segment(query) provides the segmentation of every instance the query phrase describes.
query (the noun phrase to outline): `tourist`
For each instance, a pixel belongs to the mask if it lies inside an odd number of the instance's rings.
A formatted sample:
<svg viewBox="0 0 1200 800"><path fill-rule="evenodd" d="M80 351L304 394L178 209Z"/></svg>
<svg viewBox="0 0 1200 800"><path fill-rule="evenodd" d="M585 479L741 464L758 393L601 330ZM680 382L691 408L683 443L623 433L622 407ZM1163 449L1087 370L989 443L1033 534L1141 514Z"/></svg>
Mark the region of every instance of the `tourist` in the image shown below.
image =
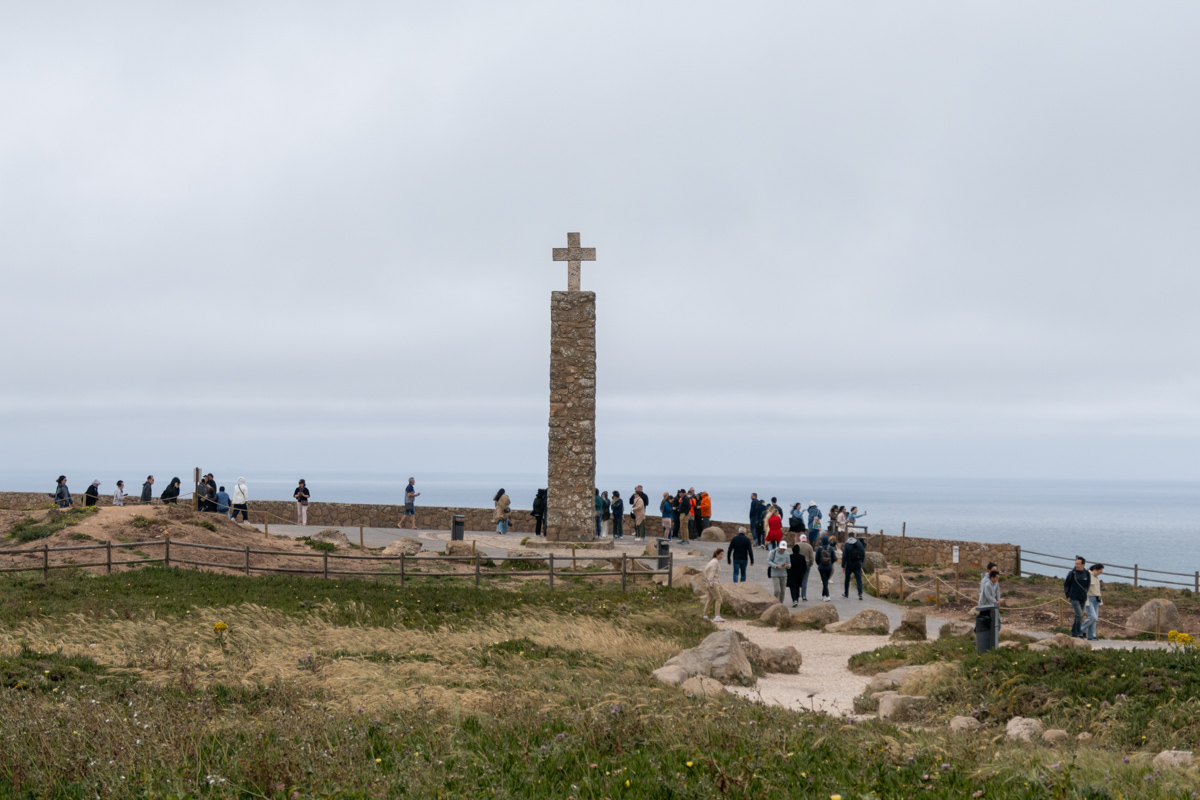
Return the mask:
<svg viewBox="0 0 1200 800"><path fill-rule="evenodd" d="M96 505L98 501L99 494L98 489L100 485L100 480L95 480L85 491L84 507L90 507Z"/></svg>
<svg viewBox="0 0 1200 800"><path fill-rule="evenodd" d="M977 606L977 610L982 610L994 608L999 608L1000 600L999 571L995 569L991 569L984 577L985 579L981 586L980 596Z"/></svg>
<svg viewBox="0 0 1200 800"><path fill-rule="evenodd" d="M785 602L785 594L787 586L788 567L790 566L790 555L784 547L773 547L770 551L767 558L768 568L768 578L773 581L774 593L781 604ZM778 515L771 518L778 519Z"/></svg>
<svg viewBox="0 0 1200 800"><path fill-rule="evenodd" d="M699 540L698 519L698 499L694 487L689 487L686 497L687 501L688 521L688 541Z"/></svg>
<svg viewBox="0 0 1200 800"><path fill-rule="evenodd" d="M769 550L774 550L778 548L783 539L782 522L778 507L770 506L767 511L766 528L765 543Z"/></svg>
<svg viewBox="0 0 1200 800"><path fill-rule="evenodd" d="M303 526L307 526L307 512L310 496L309 490L304 479L300 479L297 487L293 494L296 503L297 511L297 524Z"/></svg>
<svg viewBox="0 0 1200 800"><path fill-rule="evenodd" d="M646 507L645 500L640 490L635 490L631 498L631 515L633 519L635 532L635 539L640 540L644 540L646 536L646 515L645 511Z"/></svg>
<svg viewBox="0 0 1200 800"><path fill-rule="evenodd" d="M69 507L72 503L72 498L66 484L67 478L61 475L56 480L56 488L54 493L50 495L54 500L55 504L58 508Z"/></svg>
<svg viewBox="0 0 1200 800"><path fill-rule="evenodd" d="M127 496L124 490L124 485L123 480L118 480L114 489L112 505L115 506L123 506L125 497Z"/></svg>
<svg viewBox="0 0 1200 800"><path fill-rule="evenodd" d="M217 503L216 499L217 493L217 489L214 476L210 473L206 477L204 485L203 505L202 510L208 512L215 512L217 509Z"/></svg>
<svg viewBox="0 0 1200 800"><path fill-rule="evenodd" d="M602 531L601 528L601 520L603 508L603 503L600 495L600 491L597 487L595 490L595 515L596 535L597 539L601 538Z"/></svg>
<svg viewBox="0 0 1200 800"><path fill-rule="evenodd" d="M746 535L745 528L739 527L735 536L729 543L729 550L727 556L727 563L731 563L733 567L733 583L746 582L747 564L753 564L753 544Z"/></svg>
<svg viewBox="0 0 1200 800"><path fill-rule="evenodd" d="M235 522L241 512L243 522L248 522L248 489L244 477L239 477L231 499L232 503L232 518Z"/></svg>
<svg viewBox="0 0 1200 800"><path fill-rule="evenodd" d="M677 532L682 543L688 543L690 540L690 529L692 521L692 501L682 488L677 497L676 506L676 510L678 521L677 528Z"/></svg>
<svg viewBox="0 0 1200 800"><path fill-rule="evenodd" d="M701 491L698 497L697 509L699 515L698 532L702 534L704 530L708 528L710 523L712 514L711 507L711 497L707 492Z"/></svg>
<svg viewBox="0 0 1200 800"><path fill-rule="evenodd" d="M808 541L806 535L801 534L797 542L793 548L793 565L795 561L794 555L797 548L799 553L803 560L804 568L798 579L798 583L801 601L807 602L807 582L811 568L815 561L815 555L814 550ZM793 591L793 599L795 599L795 594ZM791 580L791 576L789 572L789 580Z"/></svg>
<svg viewBox="0 0 1200 800"><path fill-rule="evenodd" d="M787 586L790 592L793 608L798 607L801 596L801 587L806 577L808 565L802 552L800 542L792 546L789 556L786 579ZM778 548L785 552L783 548Z"/></svg>
<svg viewBox="0 0 1200 800"><path fill-rule="evenodd" d="M511 503L510 499L503 488L500 488L494 498L494 510L493 521L496 525L496 533L503 535L507 535L509 527L509 521L511 514Z"/></svg>
<svg viewBox="0 0 1200 800"><path fill-rule="evenodd" d="M842 551L842 558L841 562L845 577L843 597L849 599L850 578L854 577L857 585L858 599L863 601L862 580L862 569L865 558L865 542L850 535L847 539Z"/></svg>
<svg viewBox="0 0 1200 800"><path fill-rule="evenodd" d="M1099 608L1102 604L1101 595L1101 583L1100 578L1105 568L1103 564L1093 564L1090 568L1090 579L1088 591L1087 620L1084 627L1085 637L1090 640L1098 639L1097 630L1099 615Z"/></svg>
<svg viewBox="0 0 1200 800"><path fill-rule="evenodd" d="M535 536L543 535L543 528L545 517L547 493L547 489L543 488L537 490L532 506L531 516L535 519Z"/></svg>
<svg viewBox="0 0 1200 800"><path fill-rule="evenodd" d="M1083 638L1083 625L1085 614L1085 607L1088 601L1088 590L1090 586L1090 575L1085 566L1085 558L1076 555L1074 569L1064 578L1064 593L1070 602L1074 613L1074 618L1070 635L1075 638Z"/></svg>
<svg viewBox="0 0 1200 800"><path fill-rule="evenodd" d="M215 498L216 512L224 514L228 517L230 512L231 499L229 494L227 494L224 486L220 486Z"/></svg>
<svg viewBox="0 0 1200 800"><path fill-rule="evenodd" d="M669 492L663 492L663 498L659 508L662 519L663 533L664 538L671 539L675 525L675 515L674 506Z"/></svg>
<svg viewBox="0 0 1200 800"><path fill-rule="evenodd" d="M415 499L421 494L415 490L415 478L410 477L405 488L404 497L404 512L398 527L403 528L406 521L411 523L411 529L416 530L415 517Z"/></svg>
<svg viewBox="0 0 1200 800"><path fill-rule="evenodd" d="M621 498L618 490L613 490L610 508L612 531L613 539L623 539L623 527L624 503Z"/></svg>
<svg viewBox="0 0 1200 800"><path fill-rule="evenodd" d="M750 533L754 540L755 545L759 545L759 540L758 535L760 519L764 509L764 505L758 498L757 493L751 493L750 498L749 520L750 522Z"/></svg>
<svg viewBox="0 0 1200 800"><path fill-rule="evenodd" d="M848 523L852 527L857 525L857 520L862 517L866 516L866 511L860 513L857 506L851 508L847 517Z"/></svg>
<svg viewBox="0 0 1200 800"><path fill-rule="evenodd" d="M811 501L808 508L808 535L810 542L814 542L820 531L822 516L821 512L815 501Z"/></svg>
<svg viewBox="0 0 1200 800"><path fill-rule="evenodd" d="M601 538L606 538L611 536L612 527L611 520L611 502L609 498L607 490L601 492L601 513L602 529Z"/></svg>
<svg viewBox="0 0 1200 800"><path fill-rule="evenodd" d="M181 479L176 477L171 480L168 486L161 494L160 498L164 504L177 504L181 491Z"/></svg>
<svg viewBox="0 0 1200 800"><path fill-rule="evenodd" d="M720 559L724 552L720 547L713 551L712 558L705 568L703 573L706 585L706 593L702 615L707 621L709 612L711 606L714 613L711 622L725 622L724 618L720 616L721 604L721 597L719 583Z"/></svg>
<svg viewBox="0 0 1200 800"><path fill-rule="evenodd" d="M826 536L815 552L814 558L822 583L822 602L830 602L829 583L833 571L833 567L837 560L837 555L833 546Z"/></svg>
<svg viewBox="0 0 1200 800"><path fill-rule="evenodd" d="M803 533L806 528L804 521L803 511L800 503L796 502L790 512L789 525L789 533Z"/></svg>
<svg viewBox="0 0 1200 800"><path fill-rule="evenodd" d="M989 581L990 572L998 568L997 562L988 562L986 568L981 572L980 589L982 595L984 587Z"/></svg>
<svg viewBox="0 0 1200 800"><path fill-rule="evenodd" d="M152 500L152 489L154 482L154 476L150 474L143 485L140 497L140 503L150 504Z"/></svg>
<svg viewBox="0 0 1200 800"><path fill-rule="evenodd" d="M848 533L847 522L848 519L845 506L840 506L837 510L836 517L836 527L839 543L844 543L847 539Z"/></svg>

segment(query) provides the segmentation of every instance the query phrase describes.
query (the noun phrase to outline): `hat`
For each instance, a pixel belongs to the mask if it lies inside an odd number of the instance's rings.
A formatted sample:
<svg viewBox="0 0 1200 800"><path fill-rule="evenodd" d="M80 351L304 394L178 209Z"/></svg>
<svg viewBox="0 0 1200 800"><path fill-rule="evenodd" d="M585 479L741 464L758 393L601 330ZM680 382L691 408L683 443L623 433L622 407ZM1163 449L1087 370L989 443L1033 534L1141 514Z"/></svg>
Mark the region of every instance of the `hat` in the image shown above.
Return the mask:
<svg viewBox="0 0 1200 800"><path fill-rule="evenodd" d="M810 501L810 502L809 506L812 507L817 505L818 504L814 501Z"/></svg>
<svg viewBox="0 0 1200 800"><path fill-rule="evenodd" d="M807 536L803 534L802 533L799 537L799 541L802 542L807 542L808 540Z"/></svg>
<svg viewBox="0 0 1200 800"><path fill-rule="evenodd" d="M98 480L94 480L93 485L93 486L97 486L97 487L101 485L101 482Z"/></svg>

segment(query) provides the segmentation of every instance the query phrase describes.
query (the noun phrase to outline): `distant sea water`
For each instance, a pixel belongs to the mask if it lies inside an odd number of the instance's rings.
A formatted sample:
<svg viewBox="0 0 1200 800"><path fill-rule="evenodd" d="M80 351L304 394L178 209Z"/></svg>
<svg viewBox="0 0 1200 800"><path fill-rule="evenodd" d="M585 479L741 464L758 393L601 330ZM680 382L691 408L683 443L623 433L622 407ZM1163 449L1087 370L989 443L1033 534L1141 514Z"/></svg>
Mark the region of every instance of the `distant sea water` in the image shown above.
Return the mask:
<svg viewBox="0 0 1200 800"><path fill-rule="evenodd" d="M1012 543L1032 551L1105 562L1187 573L1200 569L1200 483L1169 482L915 478L755 478L718 476L694 477L600 475L600 488L620 491L625 498L639 482L651 498L654 514L663 492L692 487L712 495L715 519L733 522L748 521L749 493L756 491L762 499L777 497L784 508L815 501L825 513L833 503L859 507L871 532L899 536L903 527L912 536ZM490 507L497 489L505 488L517 509L528 509L544 478L529 474L435 474L416 474L420 505ZM314 501L401 504L407 476L331 472L305 474ZM244 472L253 499L290 500L297 479L277 472ZM119 477L125 479L128 493L138 493L144 474L66 469L72 491L80 494L93 479L102 480L101 492L109 493ZM54 474L0 469L0 491L52 491ZM173 474L183 478L185 491L190 491L190 470L157 475L159 492ZM231 490L238 474L213 470L221 484ZM1029 564L1027 570L1058 574L1056 570Z"/></svg>

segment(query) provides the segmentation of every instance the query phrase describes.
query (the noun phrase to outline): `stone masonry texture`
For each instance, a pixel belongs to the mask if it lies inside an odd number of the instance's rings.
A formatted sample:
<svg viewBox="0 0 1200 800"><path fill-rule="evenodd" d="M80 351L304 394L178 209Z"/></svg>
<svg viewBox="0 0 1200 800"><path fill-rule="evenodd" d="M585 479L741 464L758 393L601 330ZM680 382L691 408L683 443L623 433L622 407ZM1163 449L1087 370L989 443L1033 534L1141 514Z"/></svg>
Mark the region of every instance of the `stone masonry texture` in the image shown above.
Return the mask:
<svg viewBox="0 0 1200 800"><path fill-rule="evenodd" d="M595 332L596 310L594 292L551 292L551 340L548 456L547 539L561 541L589 541L594 540L596 349Z"/></svg>

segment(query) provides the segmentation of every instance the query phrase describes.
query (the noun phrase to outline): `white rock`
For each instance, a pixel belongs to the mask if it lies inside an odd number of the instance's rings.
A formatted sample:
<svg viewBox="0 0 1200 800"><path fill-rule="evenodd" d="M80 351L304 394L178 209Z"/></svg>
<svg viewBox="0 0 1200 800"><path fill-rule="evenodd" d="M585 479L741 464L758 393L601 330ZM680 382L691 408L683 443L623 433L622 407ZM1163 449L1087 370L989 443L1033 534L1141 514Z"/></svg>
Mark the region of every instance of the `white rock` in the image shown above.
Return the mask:
<svg viewBox="0 0 1200 800"><path fill-rule="evenodd" d="M1182 750L1165 750L1156 755L1152 762L1154 767L1173 767L1186 768L1191 766L1194 762L1194 755L1192 751Z"/></svg>
<svg viewBox="0 0 1200 800"><path fill-rule="evenodd" d="M1041 735L1045 729L1044 724L1039 720L1033 718L1013 717L1006 726L1006 739L1010 741L1031 741L1033 737Z"/></svg>
<svg viewBox="0 0 1200 800"><path fill-rule="evenodd" d="M725 687L717 680L703 676L693 676L684 681L681 685L682 690L692 695L699 696L712 696L726 693Z"/></svg>
<svg viewBox="0 0 1200 800"><path fill-rule="evenodd" d="M954 716L950 722L950 731L953 733L965 733L979 730L982 726L978 719L973 717L961 716Z"/></svg>

